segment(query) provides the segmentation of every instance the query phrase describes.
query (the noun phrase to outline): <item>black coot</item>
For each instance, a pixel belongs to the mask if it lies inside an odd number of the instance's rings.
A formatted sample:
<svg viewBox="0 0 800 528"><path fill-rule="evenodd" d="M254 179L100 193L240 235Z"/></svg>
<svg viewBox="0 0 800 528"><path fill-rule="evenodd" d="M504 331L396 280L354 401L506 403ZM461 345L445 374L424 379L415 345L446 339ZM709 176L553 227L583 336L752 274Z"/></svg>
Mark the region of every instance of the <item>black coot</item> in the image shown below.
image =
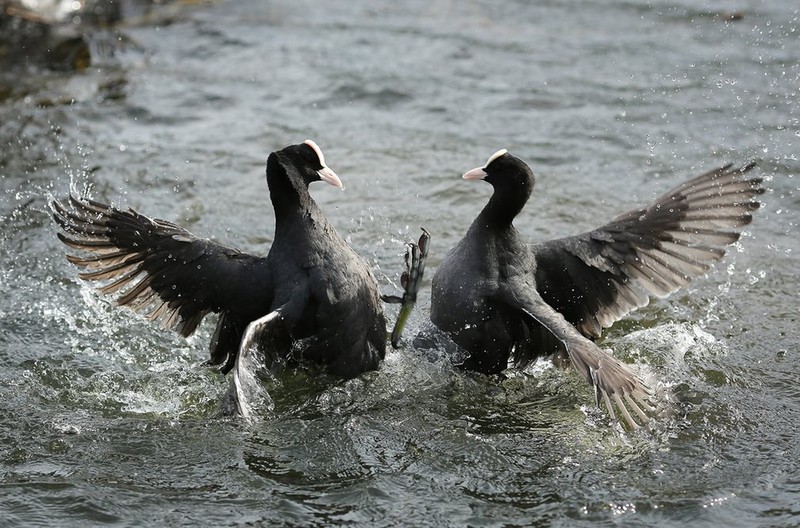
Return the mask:
<svg viewBox="0 0 800 528"><path fill-rule="evenodd" d="M68 205L53 201L54 218L64 231L57 235L65 244L90 256L68 256L69 261L87 270L79 275L86 280L110 280L99 290L107 294L118 294L117 301L186 336L192 334L204 316L211 312L220 314L211 346L209 363L226 373L234 367L238 355L267 334L283 360L304 360L323 365L332 374L347 378L378 367L385 354L387 334L383 307L375 279L366 262L343 240L309 194L308 184L321 180L336 187L343 186L335 173L326 165L320 148L311 140L271 153L267 162L267 180L276 220L274 240L267 257L253 256L195 236L173 223L144 216L132 210L123 211L85 198L71 196Z"/></svg>
<svg viewBox="0 0 800 528"><path fill-rule="evenodd" d="M591 342L604 329L634 309L647 305L650 298L667 296L704 272L725 254L723 247L739 239L742 227L751 221L751 213L761 205L753 198L764 192L761 179L744 176L755 164L732 170L730 164L698 176L656 199L651 205L622 214L608 224L584 234L528 246L511 223L529 199L534 185L534 174L524 162L502 150L491 156L485 166L465 173L464 179L484 179L495 188L492 196L459 243L448 254L433 277L431 319L436 326L450 335L469 355L463 367L485 373L498 373L506 369L510 358L520 368L540 356L566 352L573 365L603 400L613 417L615 404L631 427L637 427L626 405L643 422L646 418L648 388L628 368Z"/></svg>

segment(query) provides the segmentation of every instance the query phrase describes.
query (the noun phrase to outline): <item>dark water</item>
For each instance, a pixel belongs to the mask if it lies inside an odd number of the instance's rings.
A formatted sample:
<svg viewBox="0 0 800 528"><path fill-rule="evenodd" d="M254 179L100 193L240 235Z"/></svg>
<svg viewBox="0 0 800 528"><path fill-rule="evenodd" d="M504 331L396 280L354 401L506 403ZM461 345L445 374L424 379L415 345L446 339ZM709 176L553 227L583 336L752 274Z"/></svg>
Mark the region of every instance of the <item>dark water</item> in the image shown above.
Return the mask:
<svg viewBox="0 0 800 528"><path fill-rule="evenodd" d="M0 378L0 525L319 525L794 526L800 524L800 339L797 334L800 113L800 26L796 1L742 1L429 2L261 2L252 0L181 7L156 20L140 19L88 34L93 66L71 74L24 66L0 74ZM491 188L458 177L501 147L530 162L538 177L537 192L516 226L533 241L583 231L707 168L756 158L772 192L742 241L706 278L612 327L602 343L682 400L647 433L629 435L609 425L576 375L541 364L500 382L455 371L448 363L410 346L390 354L381 370L344 383L290 375L273 392L275 412L254 425L217 414L230 381L201 366L213 326L208 320L194 338L183 340L111 305L78 280L56 239L46 205L49 196L89 186L94 197L179 222L194 232L252 252L267 252L274 223L264 180L264 162L271 149L314 138L347 187L345 193L319 185L312 193L340 231L372 264L386 293L395 290L403 246L424 224L434 235L428 276L485 202ZM427 285L408 335L423 327L430 303ZM725 10L745 15L729 23Z"/></svg>

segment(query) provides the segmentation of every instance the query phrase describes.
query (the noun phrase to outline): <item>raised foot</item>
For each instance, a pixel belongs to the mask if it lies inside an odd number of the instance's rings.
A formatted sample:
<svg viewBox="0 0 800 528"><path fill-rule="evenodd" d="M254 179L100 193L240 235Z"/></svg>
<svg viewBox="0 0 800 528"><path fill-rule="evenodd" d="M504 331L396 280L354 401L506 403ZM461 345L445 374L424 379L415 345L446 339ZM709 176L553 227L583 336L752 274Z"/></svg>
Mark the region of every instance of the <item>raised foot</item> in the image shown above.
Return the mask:
<svg viewBox="0 0 800 528"><path fill-rule="evenodd" d="M417 243L408 243L405 256L405 270L401 276L401 284L404 289L402 297L391 295L381 295L383 302L402 304L399 314L391 335L391 343L394 348L398 348L402 332L417 300L417 294L421 286L424 270L429 248L430 234L426 229L421 228L422 234Z"/></svg>

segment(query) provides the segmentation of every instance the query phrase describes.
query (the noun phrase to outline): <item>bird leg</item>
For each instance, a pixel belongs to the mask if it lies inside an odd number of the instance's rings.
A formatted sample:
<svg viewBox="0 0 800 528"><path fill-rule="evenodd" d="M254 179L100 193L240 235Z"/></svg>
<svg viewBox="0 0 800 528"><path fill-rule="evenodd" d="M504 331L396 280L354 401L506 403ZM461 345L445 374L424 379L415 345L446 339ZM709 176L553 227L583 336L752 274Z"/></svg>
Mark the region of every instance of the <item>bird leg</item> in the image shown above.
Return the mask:
<svg viewBox="0 0 800 528"><path fill-rule="evenodd" d="M391 295L381 295L383 302L402 304L391 337L391 343L394 348L398 348L402 332L417 300L417 294L421 286L424 271L429 248L430 234L426 229L422 228L422 233L417 243L408 243L405 256L405 270L401 276L401 284L404 289L402 297Z"/></svg>

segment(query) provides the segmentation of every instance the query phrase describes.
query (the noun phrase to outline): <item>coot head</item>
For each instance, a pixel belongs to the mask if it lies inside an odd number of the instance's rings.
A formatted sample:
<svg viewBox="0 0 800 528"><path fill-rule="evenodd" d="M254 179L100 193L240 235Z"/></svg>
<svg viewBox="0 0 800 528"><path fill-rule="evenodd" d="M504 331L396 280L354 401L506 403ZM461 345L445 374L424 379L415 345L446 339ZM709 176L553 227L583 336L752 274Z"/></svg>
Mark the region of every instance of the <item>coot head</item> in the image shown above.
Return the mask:
<svg viewBox="0 0 800 528"><path fill-rule="evenodd" d="M271 154L268 163L268 179L270 161L274 160L279 162L285 169L292 168L297 172L288 176L299 176L306 188L311 182L322 181L338 188L343 188L342 182L334 171L327 166L322 150L314 141L309 139L300 144L292 145Z"/></svg>
<svg viewBox="0 0 800 528"><path fill-rule="evenodd" d="M491 184L494 189L494 194L484 210L484 216L502 224L509 224L526 203L532 193L535 182L534 174L528 165L518 158L509 154L506 149L501 149L491 155L484 166L473 169L464 174L463 178L467 180L476 180L481 179Z"/></svg>

